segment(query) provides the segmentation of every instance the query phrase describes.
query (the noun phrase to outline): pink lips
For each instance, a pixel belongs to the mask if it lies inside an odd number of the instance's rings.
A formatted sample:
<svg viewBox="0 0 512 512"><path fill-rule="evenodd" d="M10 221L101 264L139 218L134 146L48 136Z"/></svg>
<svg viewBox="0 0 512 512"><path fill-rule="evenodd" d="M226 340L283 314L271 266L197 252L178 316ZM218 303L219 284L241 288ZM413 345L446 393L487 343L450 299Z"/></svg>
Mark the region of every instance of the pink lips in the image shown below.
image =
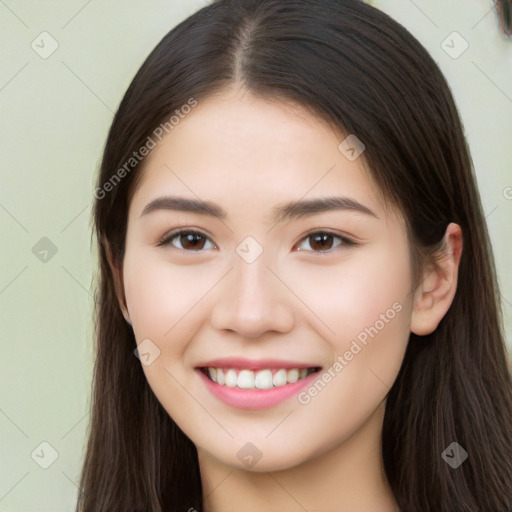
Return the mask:
<svg viewBox="0 0 512 512"><path fill-rule="evenodd" d="M262 390L258 389L241 389L237 387L231 387L220 385L209 378L199 367L227 368L257 370L282 368L286 369L297 368L310 368L318 366L309 364L271 360L262 360L254 361L238 358L223 358L209 361L195 368L208 390L218 399L230 406L242 409L253 410L270 408L296 394L319 376L315 372L293 383L288 383L282 386Z"/></svg>

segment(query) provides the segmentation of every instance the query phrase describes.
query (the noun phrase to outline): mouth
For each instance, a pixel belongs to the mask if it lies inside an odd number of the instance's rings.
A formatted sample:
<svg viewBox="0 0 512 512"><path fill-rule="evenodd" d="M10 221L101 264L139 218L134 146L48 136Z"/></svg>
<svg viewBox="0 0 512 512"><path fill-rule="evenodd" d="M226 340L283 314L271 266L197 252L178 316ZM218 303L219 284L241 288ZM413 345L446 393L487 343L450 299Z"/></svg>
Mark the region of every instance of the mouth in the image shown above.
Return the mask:
<svg viewBox="0 0 512 512"><path fill-rule="evenodd" d="M301 389L312 383L317 378L317 374L323 367L273 361L265 361L253 362L246 360L224 359L205 363L195 368L206 388L212 396L227 405L238 409L253 410L270 408L299 393Z"/></svg>
<svg viewBox="0 0 512 512"><path fill-rule="evenodd" d="M266 390L285 386L289 384L293 384L308 377L308 376L321 370L320 367L298 368L268 368L257 370L235 368L223 367L213 367L210 366L198 368L207 378L220 386L251 390Z"/></svg>

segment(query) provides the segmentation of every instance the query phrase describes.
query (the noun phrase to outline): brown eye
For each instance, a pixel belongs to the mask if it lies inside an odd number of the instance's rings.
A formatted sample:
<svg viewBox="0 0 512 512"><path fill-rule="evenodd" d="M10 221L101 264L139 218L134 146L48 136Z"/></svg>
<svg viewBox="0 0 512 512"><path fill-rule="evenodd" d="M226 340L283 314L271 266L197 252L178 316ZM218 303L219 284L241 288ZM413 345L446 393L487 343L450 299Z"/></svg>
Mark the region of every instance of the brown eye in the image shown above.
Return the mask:
<svg viewBox="0 0 512 512"><path fill-rule="evenodd" d="M186 252L198 252L210 248L215 248L215 246L207 236L199 232L187 230L183 230L171 233L162 239L158 244L158 246L167 246L169 245L179 250ZM213 247L205 247L209 241Z"/></svg>
<svg viewBox="0 0 512 512"><path fill-rule="evenodd" d="M191 233L189 234L181 234L175 237L179 239L181 245L185 250L202 249L206 240L200 234Z"/></svg>
<svg viewBox="0 0 512 512"><path fill-rule="evenodd" d="M353 241L343 236L333 233L321 231L312 233L305 237L297 246L298 250L308 250L314 252L326 252L338 246L352 246L357 245Z"/></svg>
<svg viewBox="0 0 512 512"><path fill-rule="evenodd" d="M332 248L333 244L333 235L327 234L316 234L309 237L310 241L310 247L314 250L327 250Z"/></svg>

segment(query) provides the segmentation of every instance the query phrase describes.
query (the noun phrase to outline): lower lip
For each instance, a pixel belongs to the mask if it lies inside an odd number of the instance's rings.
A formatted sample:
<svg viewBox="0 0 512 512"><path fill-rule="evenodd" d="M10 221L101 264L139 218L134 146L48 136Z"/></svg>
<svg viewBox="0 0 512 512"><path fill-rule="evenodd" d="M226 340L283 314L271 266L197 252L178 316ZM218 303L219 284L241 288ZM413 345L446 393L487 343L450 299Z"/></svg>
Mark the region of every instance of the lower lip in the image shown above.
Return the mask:
<svg viewBox="0 0 512 512"><path fill-rule="evenodd" d="M208 378L201 370L197 370L200 376L203 380L208 390L217 398L228 405L238 408L252 410L269 408L278 404L291 396L295 395L303 388L309 384L318 377L318 372L313 373L302 379L294 383L290 383L285 385L264 390L256 389L243 389L236 387L231 387L220 385Z"/></svg>

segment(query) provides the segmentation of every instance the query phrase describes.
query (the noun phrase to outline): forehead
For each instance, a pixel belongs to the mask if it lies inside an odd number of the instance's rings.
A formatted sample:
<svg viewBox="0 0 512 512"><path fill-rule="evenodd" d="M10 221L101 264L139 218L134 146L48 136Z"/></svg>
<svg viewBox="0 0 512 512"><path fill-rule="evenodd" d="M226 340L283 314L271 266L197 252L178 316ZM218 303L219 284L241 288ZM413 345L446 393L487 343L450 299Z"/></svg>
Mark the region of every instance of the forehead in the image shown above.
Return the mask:
<svg viewBox="0 0 512 512"><path fill-rule="evenodd" d="M357 196L358 200L372 203L374 208L382 208L381 199L362 157L351 161L339 147L348 135L340 131L336 131L324 121L297 105L287 102L257 98L238 88L204 99L167 134L151 152L145 161L142 178L132 201L141 209L142 203L155 195L170 191L222 202L238 203L242 208L257 201L263 206L266 200L273 203L309 196L331 196L335 193L353 197Z"/></svg>

